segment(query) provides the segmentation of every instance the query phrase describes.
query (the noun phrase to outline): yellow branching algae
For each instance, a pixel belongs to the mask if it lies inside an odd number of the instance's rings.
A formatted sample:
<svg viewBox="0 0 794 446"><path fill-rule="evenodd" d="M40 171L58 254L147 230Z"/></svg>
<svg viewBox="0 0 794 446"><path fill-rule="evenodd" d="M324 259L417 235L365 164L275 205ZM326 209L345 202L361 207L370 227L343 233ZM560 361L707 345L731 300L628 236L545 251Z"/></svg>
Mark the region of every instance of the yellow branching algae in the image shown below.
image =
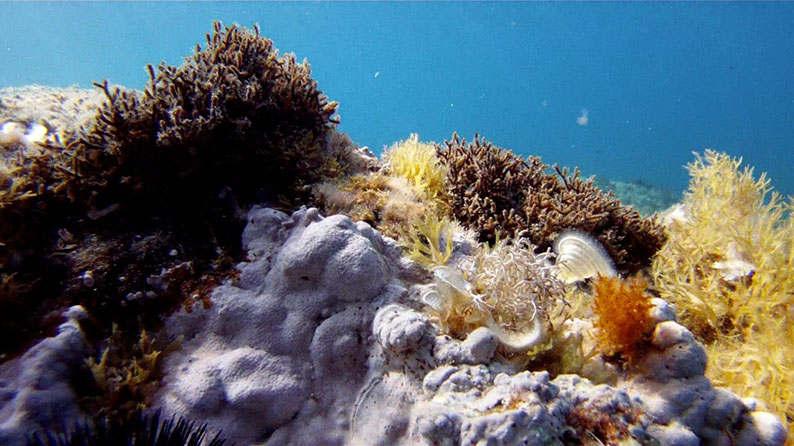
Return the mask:
<svg viewBox="0 0 794 446"><path fill-rule="evenodd" d="M441 198L446 192L446 184L447 168L441 162L433 145L426 143L420 142L417 134L411 134L408 139L395 144L384 153L384 161L390 174L407 179L410 183L421 191L428 200L435 200Z"/></svg>
<svg viewBox="0 0 794 446"><path fill-rule="evenodd" d="M123 417L137 409L149 407L154 394L159 387L160 357L174 351L181 345L182 337L172 342L161 351L156 348L154 340L148 336L146 331L141 331L138 343L133 345L124 345L122 338L122 334L114 323L111 336L108 340L108 345L97 362L93 357L88 359L86 363L94 379L97 392L87 399L87 405L104 416L113 417Z"/></svg>
<svg viewBox="0 0 794 446"><path fill-rule="evenodd" d="M794 208L791 198L787 204L772 188L764 173L756 180L751 168L740 169L741 159L733 159L726 155L709 150L688 165L691 181L682 206L676 213L679 217L667 219L667 241L655 257L652 269L655 286L663 298L677 305L682 320L707 346L709 362L707 374L715 386L725 386L740 395L757 398L768 403L770 409L789 422L789 429L794 428L794 356L791 345L794 340L794 220L791 215Z"/></svg>
<svg viewBox="0 0 794 446"><path fill-rule="evenodd" d="M442 199L446 191L446 167L439 161L434 145L420 142L415 133L409 139L396 143L384 153L382 163L377 172L369 172L340 178L314 185L313 190L318 205L325 214L342 213L357 221L365 221L384 234L398 239L407 232L421 238L423 229L415 224L425 223L427 218L440 222L450 214L446 200Z"/></svg>
<svg viewBox="0 0 794 446"><path fill-rule="evenodd" d="M416 218L411 224L409 229L401 231L399 240L406 256L428 267L445 265L450 259L453 247L452 240L454 231L466 232L460 225L446 217L439 217L432 213L427 213L424 218Z"/></svg>

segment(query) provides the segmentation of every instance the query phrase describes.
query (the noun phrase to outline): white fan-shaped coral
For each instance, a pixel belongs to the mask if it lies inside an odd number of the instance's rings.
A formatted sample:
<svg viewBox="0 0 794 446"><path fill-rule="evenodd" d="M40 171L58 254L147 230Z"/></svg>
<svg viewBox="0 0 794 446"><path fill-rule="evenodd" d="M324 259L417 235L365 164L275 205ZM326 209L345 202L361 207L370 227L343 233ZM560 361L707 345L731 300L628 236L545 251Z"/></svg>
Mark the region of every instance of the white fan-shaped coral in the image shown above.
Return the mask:
<svg viewBox="0 0 794 446"><path fill-rule="evenodd" d="M599 275L606 277L613 277L617 275L613 264L605 250L597 240L584 232L573 230L568 230L559 235L554 244L554 250L556 254L557 278L566 283L572 283L584 280Z"/></svg>

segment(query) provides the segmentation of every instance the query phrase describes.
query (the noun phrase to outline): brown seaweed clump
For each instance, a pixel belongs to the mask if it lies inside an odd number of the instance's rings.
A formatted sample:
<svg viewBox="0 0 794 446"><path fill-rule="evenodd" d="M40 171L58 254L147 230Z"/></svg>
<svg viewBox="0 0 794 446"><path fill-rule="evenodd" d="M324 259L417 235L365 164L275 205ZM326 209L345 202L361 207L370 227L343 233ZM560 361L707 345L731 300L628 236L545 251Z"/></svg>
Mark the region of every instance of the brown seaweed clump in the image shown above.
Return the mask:
<svg viewBox="0 0 794 446"><path fill-rule="evenodd" d="M547 175L537 189L528 193L524 208L524 213L529 223L528 237L541 247L551 246L558 235L567 229L575 229L586 232L594 237L604 246L619 272L626 274L633 274L650 265L652 257L661 247L665 239L663 228L650 218L643 217L634 208L622 205L612 192L604 193L594 185L594 179L582 180L578 168L572 173L555 165L551 167L556 174Z"/></svg>
<svg viewBox="0 0 794 446"><path fill-rule="evenodd" d="M664 240L662 228L651 220L643 217L635 210L620 203L612 193L605 193L593 185L592 179L586 181L579 178L579 170L572 172L552 165L553 172L536 157L523 158L496 146L477 135L471 144L454 133L452 139L438 148L440 157L447 166L449 172L447 181L451 207L457 219L469 228L479 232L481 241L492 243L500 236L525 236L542 251L550 248L559 234L566 230L575 229L591 234L604 246L620 273L634 273L649 265L651 257L661 246Z"/></svg>
<svg viewBox="0 0 794 446"><path fill-rule="evenodd" d="M162 63L155 69L149 64L150 81L142 92L110 88L106 82L98 85L109 99L99 113L96 126L88 130L75 149L77 179L72 190L74 195L86 199L96 210L117 203L134 202L137 207L147 207L161 203L170 207L197 204L184 197L199 197L199 203L208 195L229 191L240 201L308 198L308 187L317 180L323 165L323 148L327 135L338 121L334 115L337 103L328 101L311 77L308 62L297 63L293 54L279 55L271 40L261 37L257 26L251 31L233 26L223 28L217 21L204 49L198 48L179 68Z"/></svg>
<svg viewBox="0 0 794 446"><path fill-rule="evenodd" d="M539 163L539 159L531 158L526 161L509 151L498 147L476 135L472 143L468 144L455 133L450 141L445 141L444 146L438 148L439 156L448 169L448 196L450 207L458 220L467 227L479 233L481 241L494 243L498 235L511 237L527 227L527 221L522 211L527 191L534 182L530 175L544 167L533 169L528 163Z"/></svg>

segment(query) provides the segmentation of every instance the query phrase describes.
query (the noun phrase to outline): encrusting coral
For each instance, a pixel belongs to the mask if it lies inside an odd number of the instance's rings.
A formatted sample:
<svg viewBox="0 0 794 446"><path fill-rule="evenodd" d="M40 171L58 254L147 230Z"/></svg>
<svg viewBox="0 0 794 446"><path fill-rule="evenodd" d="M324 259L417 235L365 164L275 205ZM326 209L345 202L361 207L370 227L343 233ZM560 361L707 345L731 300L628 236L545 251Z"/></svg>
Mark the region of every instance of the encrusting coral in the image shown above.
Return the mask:
<svg viewBox="0 0 794 446"><path fill-rule="evenodd" d="M565 230L576 229L592 235L604 246L620 272L634 273L650 264L650 259L664 241L662 227L649 219L644 218L634 209L624 206L610 193L604 193L594 186L593 179L585 181L579 178L578 169L573 172L553 166L554 174L547 173L548 166L542 163L539 158L530 156L525 160L475 135L474 141L468 144L455 133L451 139L438 148L439 155L448 168L448 195L455 218L469 228L479 232L482 241L494 242L497 232L510 237L521 235L543 250L551 247L555 239Z"/></svg>
<svg viewBox="0 0 794 446"><path fill-rule="evenodd" d="M706 344L709 360L708 375L716 384L726 386L741 395L751 396L767 402L771 410L789 421L789 428L794 427L794 363L789 340L794 339L794 314L791 307L794 289L794 205L790 199L787 204L771 187L765 174L755 179L751 168L741 168L741 159L734 159L725 154L707 150L703 156L697 155L694 162L687 166L692 180L677 213L671 214L666 229L668 240L653 261L654 284L664 298L678 306L683 322Z"/></svg>

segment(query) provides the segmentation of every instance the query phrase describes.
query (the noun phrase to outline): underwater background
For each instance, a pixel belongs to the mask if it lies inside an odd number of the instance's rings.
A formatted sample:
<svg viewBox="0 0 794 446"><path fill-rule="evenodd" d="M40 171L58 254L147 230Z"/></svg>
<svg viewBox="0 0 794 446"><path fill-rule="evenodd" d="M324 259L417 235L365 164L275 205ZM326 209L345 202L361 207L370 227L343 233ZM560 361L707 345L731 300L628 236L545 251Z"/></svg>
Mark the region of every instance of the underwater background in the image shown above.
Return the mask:
<svg viewBox="0 0 794 446"><path fill-rule="evenodd" d="M0 88L33 84L88 87L107 78L111 83L141 89L148 79L145 64L162 60L177 66L215 20L251 27L255 22L282 52L294 52L300 60L308 58L320 89L340 104L341 130L379 155L385 147L416 131L425 142L449 139L454 130L469 140L477 133L521 155L539 155L545 163L580 167L584 173L623 182L637 182L662 189L677 199L689 180L684 165L693 160L692 152L714 147L769 175L775 189L787 196L794 194L791 159L794 143L794 2L551 2L297 2L275 3L249 2L1 2L0 13Z"/></svg>
<svg viewBox="0 0 794 446"><path fill-rule="evenodd" d="M0 2L0 341L0 445L76 444L85 431L103 445L167 436L177 415L176 435L246 444L518 444L544 446L790 445L788 432L794 431L794 354L794 274L794 198L770 194L770 184L791 195L792 9L789 3L526 3Z"/></svg>

